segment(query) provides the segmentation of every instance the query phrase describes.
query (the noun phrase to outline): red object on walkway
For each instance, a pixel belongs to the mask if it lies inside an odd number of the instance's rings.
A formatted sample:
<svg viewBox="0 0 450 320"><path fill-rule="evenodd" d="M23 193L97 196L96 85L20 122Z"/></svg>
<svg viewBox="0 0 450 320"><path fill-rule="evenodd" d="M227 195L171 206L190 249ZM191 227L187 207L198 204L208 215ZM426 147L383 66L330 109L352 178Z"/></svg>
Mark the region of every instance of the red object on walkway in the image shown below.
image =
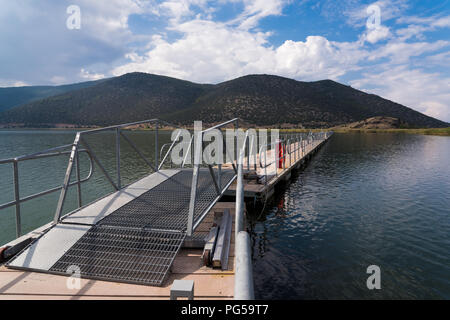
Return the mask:
<svg viewBox="0 0 450 320"><path fill-rule="evenodd" d="M284 155L282 142L281 140L277 140L277 146L278 160L278 167L276 168L283 168Z"/></svg>

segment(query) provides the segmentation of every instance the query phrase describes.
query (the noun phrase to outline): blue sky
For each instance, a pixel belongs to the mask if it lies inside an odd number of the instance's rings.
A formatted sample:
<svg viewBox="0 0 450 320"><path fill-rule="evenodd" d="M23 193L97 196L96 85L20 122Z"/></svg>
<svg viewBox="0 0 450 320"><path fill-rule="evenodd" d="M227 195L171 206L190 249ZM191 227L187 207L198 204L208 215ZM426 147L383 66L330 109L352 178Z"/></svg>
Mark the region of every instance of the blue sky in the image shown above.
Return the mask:
<svg viewBox="0 0 450 320"><path fill-rule="evenodd" d="M160 74L203 83L217 83L248 74L274 74L304 81L332 79L359 89L374 93L440 119L450 122L450 0L430 1L379 0L375 1L343 0L339 1L285 0L177 0L157 1L135 0L72 0L68 1L0 0L0 86L62 84L104 78L135 71ZM80 29L68 29L66 23L71 14L66 13L71 4L80 8Z"/></svg>

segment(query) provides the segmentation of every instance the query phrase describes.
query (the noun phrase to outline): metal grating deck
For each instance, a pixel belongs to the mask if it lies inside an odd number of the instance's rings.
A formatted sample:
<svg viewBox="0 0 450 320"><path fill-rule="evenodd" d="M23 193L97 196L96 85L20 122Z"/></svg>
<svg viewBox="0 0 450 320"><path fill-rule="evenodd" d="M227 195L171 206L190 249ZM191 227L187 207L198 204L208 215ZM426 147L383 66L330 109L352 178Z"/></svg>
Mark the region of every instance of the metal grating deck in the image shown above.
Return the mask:
<svg viewBox="0 0 450 320"><path fill-rule="evenodd" d="M110 280L158 286L162 285L169 271L171 265L185 238L185 234L153 231L135 230L94 226L86 233L50 268L49 272L65 274L69 267L74 265L80 268L82 277L104 280Z"/></svg>
<svg viewBox="0 0 450 320"><path fill-rule="evenodd" d="M139 228L158 230L186 231L192 180L192 170L183 170L176 174L144 194L126 204L100 221L99 225L115 227ZM198 221L197 220L218 196L212 178L208 169L201 169L199 171L196 206L195 209L194 221ZM234 170L222 170L222 189L231 181L235 175Z"/></svg>
<svg viewBox="0 0 450 320"><path fill-rule="evenodd" d="M188 169L178 172L148 189L133 199L126 199L121 206L113 209L104 218L98 217L105 213L105 207L111 208L112 200L108 199L104 204L85 207L87 212L82 217L94 217L93 223L74 223L74 218L66 223L58 224L19 255L9 266L15 268L47 272L66 275L69 267L76 266L80 268L81 277L104 280L161 286L169 272L171 266L186 237L187 224L193 171ZM213 179L208 169L200 169L199 171L194 222L198 221L203 215L219 198ZM222 190L235 178L234 170L222 170ZM127 194L119 192L112 199L118 202Z"/></svg>

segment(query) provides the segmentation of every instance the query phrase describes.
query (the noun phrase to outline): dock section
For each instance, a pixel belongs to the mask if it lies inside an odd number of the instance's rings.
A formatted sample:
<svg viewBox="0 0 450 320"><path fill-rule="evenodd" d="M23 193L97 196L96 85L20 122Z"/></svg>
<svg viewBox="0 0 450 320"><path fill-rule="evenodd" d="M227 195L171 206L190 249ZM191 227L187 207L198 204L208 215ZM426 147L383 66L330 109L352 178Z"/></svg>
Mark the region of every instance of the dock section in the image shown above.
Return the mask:
<svg viewBox="0 0 450 320"><path fill-rule="evenodd" d="M322 133L277 141L275 145L254 155L255 162L252 171L249 165L245 171L244 164L250 160L250 139L247 131L244 146L240 151L237 163L215 167L202 168L196 161L191 169L163 170L162 166L173 145L174 141L160 164L152 165L120 130L130 124L116 126L77 133L74 144L60 147L73 147L63 186L38 193L35 197L62 189L60 196L54 222L38 229L8 245L3 250L20 247L15 253L4 259L9 259L6 265L0 265L0 299L169 299L171 288L175 280L194 280L194 299L254 299L251 257L251 242L245 226L245 198L266 199L272 195L277 184L290 178L291 172L305 164L332 134ZM81 195L81 183L89 179L91 174L84 180L80 178L77 156L82 151L88 152L92 165L94 161L117 191L86 206L82 206ZM113 181L83 137L105 130L116 130L117 183ZM126 140L155 172L127 187L121 187L120 162L120 135ZM66 216L61 216L67 189L76 185L79 193L79 208ZM29 200L18 195L16 200L3 206L16 206L17 233L20 237L20 203ZM232 124L237 128L237 118L201 132L194 141L200 146L205 132ZM236 202L217 202L226 194L236 197ZM77 181L69 181L75 163L77 172ZM201 159L201 148L196 147L195 159ZM49 157L55 154L45 153L34 157ZM214 248L212 258L208 249ZM207 247L213 238L213 247ZM245 159L246 147L249 155ZM80 148L82 142L86 150ZM156 152L158 139L156 134ZM65 151L57 154L69 154Z"/></svg>
<svg viewBox="0 0 450 320"><path fill-rule="evenodd" d="M274 194L275 188L280 182L288 181L291 177L292 170L297 170L307 163L311 158L328 140L331 136L331 133L324 133L323 137L309 141L300 141L286 145L284 149L284 154L278 156L282 160L278 159L272 163L268 159L275 159L275 149L268 150L265 155L259 152L256 156L256 169L252 166L247 167L247 173L252 172L253 176L244 175L244 197L252 199L256 201L264 201L269 198ZM228 189L225 194L229 196L236 196L236 189L237 185L235 181ZM245 169L247 161L246 157L243 162Z"/></svg>
<svg viewBox="0 0 450 320"><path fill-rule="evenodd" d="M68 283L74 283L74 279L66 276L10 269L0 265L0 299L62 299L66 300L91 299L159 299L166 300L170 298L170 288L175 280L194 280L194 299L213 299L217 300L234 298L234 244L235 240L234 231L235 202L219 202L213 207L199 226L194 234L197 239L207 235L213 223L214 213L228 209L233 217L228 270L204 267L202 258L203 248L194 248L182 247L175 258L169 275L162 286L158 287L81 278L79 288L71 289Z"/></svg>

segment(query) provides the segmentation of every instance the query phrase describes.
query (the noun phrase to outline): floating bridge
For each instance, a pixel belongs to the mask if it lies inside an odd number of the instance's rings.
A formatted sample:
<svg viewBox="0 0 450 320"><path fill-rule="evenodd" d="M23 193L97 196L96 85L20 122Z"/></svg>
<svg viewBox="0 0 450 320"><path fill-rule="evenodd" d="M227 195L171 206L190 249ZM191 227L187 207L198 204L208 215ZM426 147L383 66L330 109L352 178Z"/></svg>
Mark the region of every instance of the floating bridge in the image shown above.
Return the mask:
<svg viewBox="0 0 450 320"><path fill-rule="evenodd" d="M285 137L278 142L271 142L256 152L247 135L241 154L245 164L241 166L236 161L223 165L200 165L203 135L207 130L216 129L220 130L232 126L237 129L237 118L195 134L188 146L194 150L194 163L189 169L183 165L179 168L164 168L163 164L177 141L178 137L168 146L168 151L159 164L158 124L164 123L160 120L154 119L139 122L79 132L76 136L73 144L51 149L37 154L12 159L0 160L0 164L13 163L16 194L15 201L0 205L0 209L12 206L16 207L16 217L18 236L20 236L20 204L44 194L60 192L59 199L53 224L36 238L32 239L6 263L8 268L68 276L68 271L78 267L81 277L85 278L157 286L163 286L179 250L188 242L205 244L204 233L200 236L195 232L216 203L225 195L236 195L237 186L235 182L239 172L255 176L254 183L246 180L243 191L247 197L270 193L277 182L287 178L291 170L297 168L329 138L330 133L322 133L303 135L298 134ZM17 163L24 160L57 156L69 155L69 162L62 187L47 190L31 197L21 198L18 191ZM112 178L84 137L109 130L116 134L117 177ZM152 172L128 186L121 186L120 151L121 137L144 160ZM81 187L91 176L95 163L116 191L84 206L81 199ZM151 163L137 146L126 135L126 128L144 124L155 125L155 164ZM70 187L76 187L78 191L79 208L66 215L62 215L67 192ZM87 153L91 164L89 177L81 179L79 153Z"/></svg>

